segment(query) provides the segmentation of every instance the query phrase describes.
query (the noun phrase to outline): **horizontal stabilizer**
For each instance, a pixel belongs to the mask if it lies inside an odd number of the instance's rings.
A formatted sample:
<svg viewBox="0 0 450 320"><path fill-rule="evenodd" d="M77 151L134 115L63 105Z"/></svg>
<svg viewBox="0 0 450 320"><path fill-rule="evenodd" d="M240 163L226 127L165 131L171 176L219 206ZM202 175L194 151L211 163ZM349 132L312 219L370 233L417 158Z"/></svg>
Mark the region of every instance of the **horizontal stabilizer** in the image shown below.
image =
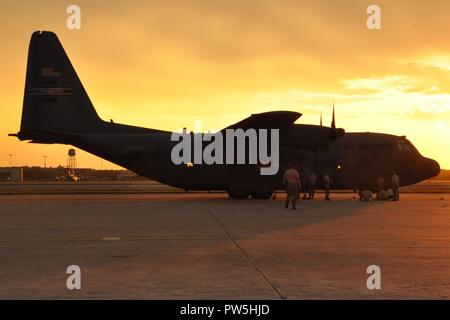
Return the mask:
<svg viewBox="0 0 450 320"><path fill-rule="evenodd" d="M30 140L31 143L41 143L50 144L54 143L69 144L75 144L78 140L80 136L79 135L70 133L57 131L37 129L27 129L29 130L21 131L16 134L9 134L9 136L14 136L22 140Z"/></svg>

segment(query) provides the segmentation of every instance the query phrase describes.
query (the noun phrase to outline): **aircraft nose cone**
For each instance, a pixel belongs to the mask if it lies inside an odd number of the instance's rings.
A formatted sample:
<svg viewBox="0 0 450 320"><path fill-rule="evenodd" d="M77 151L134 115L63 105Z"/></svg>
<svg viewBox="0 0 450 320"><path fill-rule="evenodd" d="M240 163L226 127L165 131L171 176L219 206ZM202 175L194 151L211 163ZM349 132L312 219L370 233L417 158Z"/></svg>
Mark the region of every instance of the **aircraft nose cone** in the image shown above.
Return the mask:
<svg viewBox="0 0 450 320"><path fill-rule="evenodd" d="M426 158L422 167L425 174L425 179L428 179L434 177L440 173L440 166L438 162L432 159Z"/></svg>

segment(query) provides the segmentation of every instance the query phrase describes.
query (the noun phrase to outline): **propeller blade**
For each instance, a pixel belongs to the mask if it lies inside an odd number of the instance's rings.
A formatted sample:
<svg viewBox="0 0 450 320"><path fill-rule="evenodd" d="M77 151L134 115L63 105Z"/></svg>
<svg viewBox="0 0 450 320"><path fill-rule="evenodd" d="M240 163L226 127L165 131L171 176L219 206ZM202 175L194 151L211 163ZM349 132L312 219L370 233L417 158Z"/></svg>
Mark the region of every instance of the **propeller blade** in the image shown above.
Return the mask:
<svg viewBox="0 0 450 320"><path fill-rule="evenodd" d="M344 134L345 132L345 130L341 128L336 128L335 115L335 111L334 102L333 104L332 121L330 131L330 140L334 140L338 138Z"/></svg>
<svg viewBox="0 0 450 320"><path fill-rule="evenodd" d="M331 127L332 129L336 129L335 120L335 111L334 102L333 104L332 118Z"/></svg>

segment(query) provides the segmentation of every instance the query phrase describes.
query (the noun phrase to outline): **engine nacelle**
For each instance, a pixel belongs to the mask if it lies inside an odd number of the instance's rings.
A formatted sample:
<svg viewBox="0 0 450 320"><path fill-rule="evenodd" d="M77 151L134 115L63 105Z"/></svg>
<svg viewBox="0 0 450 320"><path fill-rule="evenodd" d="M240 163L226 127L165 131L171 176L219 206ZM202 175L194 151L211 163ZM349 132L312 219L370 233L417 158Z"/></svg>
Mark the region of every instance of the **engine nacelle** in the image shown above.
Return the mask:
<svg viewBox="0 0 450 320"><path fill-rule="evenodd" d="M283 146L294 148L300 148L315 151L320 148L329 146L331 142L345 134L345 130L337 127L336 129L328 127L314 125L300 124L295 124L286 129L281 132L280 143Z"/></svg>

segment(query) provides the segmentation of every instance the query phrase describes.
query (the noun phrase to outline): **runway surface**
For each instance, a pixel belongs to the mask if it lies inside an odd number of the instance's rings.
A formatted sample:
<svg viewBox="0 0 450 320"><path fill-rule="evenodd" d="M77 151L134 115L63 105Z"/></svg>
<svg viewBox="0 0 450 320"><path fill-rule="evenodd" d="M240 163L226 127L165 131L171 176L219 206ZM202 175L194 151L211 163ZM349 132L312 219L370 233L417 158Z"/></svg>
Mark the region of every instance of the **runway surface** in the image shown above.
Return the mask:
<svg viewBox="0 0 450 320"><path fill-rule="evenodd" d="M49 298L204 299L263 299L436 298L450 298L450 196L446 194L403 194L400 202L358 202L351 193L335 195L333 201L303 201L298 211L284 210L283 200L229 200L222 194L200 194L100 195L0 195L0 298ZM66 267L77 264L81 269L81 290L67 290L66 285ZM369 290L366 285L368 265L378 265L381 269L381 290Z"/></svg>
<svg viewBox="0 0 450 320"><path fill-rule="evenodd" d="M138 194L185 193L185 191L177 188L162 184L156 181L150 180L143 180L141 181L95 181L69 182L0 182L0 195L7 194ZM402 193L450 193L450 181L429 180L410 186L404 186L400 188ZM341 190L338 192L354 192L351 190Z"/></svg>

